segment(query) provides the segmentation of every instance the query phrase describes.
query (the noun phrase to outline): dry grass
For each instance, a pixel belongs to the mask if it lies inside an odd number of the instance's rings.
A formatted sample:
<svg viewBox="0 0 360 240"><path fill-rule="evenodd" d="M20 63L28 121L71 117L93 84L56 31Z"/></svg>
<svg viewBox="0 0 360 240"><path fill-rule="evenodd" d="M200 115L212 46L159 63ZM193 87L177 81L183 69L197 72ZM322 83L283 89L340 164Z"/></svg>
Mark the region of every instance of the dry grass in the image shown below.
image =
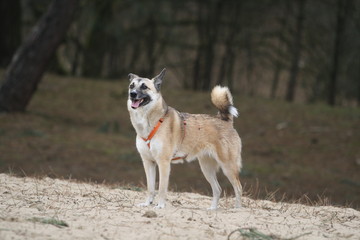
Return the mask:
<svg viewBox="0 0 360 240"><path fill-rule="evenodd" d="M301 234L301 235L295 237L289 238L282 238L275 235L268 235L261 232L253 228L244 228L242 229L237 229L233 231L229 234L227 239L230 240L235 239L239 239L239 236L241 239L252 240L294 240L311 234L311 232ZM236 234L238 234L240 235L236 237Z"/></svg>
<svg viewBox="0 0 360 240"><path fill-rule="evenodd" d="M30 219L28 219L28 221L37 223L36 222L45 224L49 224L59 227L69 227L69 226L65 221L53 218L42 218L34 217Z"/></svg>

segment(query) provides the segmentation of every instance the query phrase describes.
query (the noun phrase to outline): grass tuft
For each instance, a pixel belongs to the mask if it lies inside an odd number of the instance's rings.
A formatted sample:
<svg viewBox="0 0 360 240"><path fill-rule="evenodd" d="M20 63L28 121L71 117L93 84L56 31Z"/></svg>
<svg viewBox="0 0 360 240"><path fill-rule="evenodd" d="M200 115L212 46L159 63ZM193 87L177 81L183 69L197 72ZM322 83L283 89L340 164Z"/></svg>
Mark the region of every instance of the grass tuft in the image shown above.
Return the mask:
<svg viewBox="0 0 360 240"><path fill-rule="evenodd" d="M294 240L307 235L311 234L310 232L302 234L298 236L290 238L281 238L275 235L270 234L270 235L265 234L259 231L254 228L240 228L242 229L237 229L231 232L228 236L228 240L230 240L233 234L234 235L236 233L240 233L240 237L241 235L242 239L257 240Z"/></svg>
<svg viewBox="0 0 360 240"><path fill-rule="evenodd" d="M237 229L232 232L228 235L228 240L230 240L232 235L233 235L238 232L242 238L246 239L257 240L269 240L280 239L279 237L272 235L267 235L253 228L240 228L242 229Z"/></svg>
<svg viewBox="0 0 360 240"><path fill-rule="evenodd" d="M42 218L34 217L30 219L29 220L29 221L34 222L36 222L44 224L48 224L53 225L57 227L69 227L69 226L65 221L56 219L54 218Z"/></svg>
<svg viewBox="0 0 360 240"><path fill-rule="evenodd" d="M23 130L20 134L21 136L28 137L43 137L45 136L44 132L38 130L32 129L23 129Z"/></svg>

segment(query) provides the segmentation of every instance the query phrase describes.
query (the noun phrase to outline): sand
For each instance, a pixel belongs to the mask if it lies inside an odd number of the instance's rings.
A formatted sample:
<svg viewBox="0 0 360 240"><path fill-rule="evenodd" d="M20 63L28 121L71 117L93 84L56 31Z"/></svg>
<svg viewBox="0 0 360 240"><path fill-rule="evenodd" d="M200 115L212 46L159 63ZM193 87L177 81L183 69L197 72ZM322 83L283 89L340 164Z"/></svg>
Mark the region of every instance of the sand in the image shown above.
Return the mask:
<svg viewBox="0 0 360 240"><path fill-rule="evenodd" d="M5 174L0 174L0 239L256 239L254 238L245 238L244 234L249 233L249 229L265 238L260 239L360 239L360 212L350 208L342 208L330 206L313 206L256 200L244 197L242 198L243 207L239 209L232 209L234 198L221 198L220 207L217 211L207 211L212 198L198 194L169 192L168 197L168 202L165 209L153 209L153 207L136 207L145 199L145 192L134 191L121 189L101 184L91 184L73 181L46 178L42 179L28 178L20 178Z"/></svg>

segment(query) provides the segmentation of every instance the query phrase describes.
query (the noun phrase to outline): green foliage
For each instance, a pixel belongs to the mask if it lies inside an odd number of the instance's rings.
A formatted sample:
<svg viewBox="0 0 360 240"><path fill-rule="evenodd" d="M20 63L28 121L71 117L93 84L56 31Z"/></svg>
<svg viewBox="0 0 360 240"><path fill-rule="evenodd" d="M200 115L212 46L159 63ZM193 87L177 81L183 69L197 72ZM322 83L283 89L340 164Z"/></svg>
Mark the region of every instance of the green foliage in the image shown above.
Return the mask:
<svg viewBox="0 0 360 240"><path fill-rule="evenodd" d="M239 233L242 238L248 240L294 240L307 235L311 234L311 232L302 234L298 236L290 238L281 238L277 236L273 235L267 235L261 232L254 228L240 228L242 229L238 229L232 232L228 235L228 240L231 240L232 235L235 235L235 233Z"/></svg>
<svg viewBox="0 0 360 240"><path fill-rule="evenodd" d="M69 226L65 221L56 219L54 218L42 218L34 217L30 219L29 220L29 221L34 222L36 222L44 224L48 224L53 225L57 227L69 227Z"/></svg>
<svg viewBox="0 0 360 240"><path fill-rule="evenodd" d="M23 129L23 130L20 134L20 135L28 137L43 137L46 135L41 131L33 129Z"/></svg>

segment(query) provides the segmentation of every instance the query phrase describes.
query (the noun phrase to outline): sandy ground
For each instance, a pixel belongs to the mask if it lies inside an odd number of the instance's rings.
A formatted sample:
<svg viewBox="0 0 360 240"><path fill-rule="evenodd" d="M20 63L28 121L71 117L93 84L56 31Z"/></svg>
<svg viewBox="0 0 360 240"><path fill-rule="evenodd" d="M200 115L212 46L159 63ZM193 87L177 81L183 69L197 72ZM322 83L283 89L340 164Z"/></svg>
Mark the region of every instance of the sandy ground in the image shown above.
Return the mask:
<svg viewBox="0 0 360 240"><path fill-rule="evenodd" d="M211 197L190 193L169 193L167 209L156 210L151 207L142 208L135 206L145 198L145 192L125 190L99 184L91 184L47 178L43 179L25 178L19 178L4 174L0 174L0 239L256 239L244 237L249 228L254 229L252 233L263 234L261 239L360 239L360 212L349 208L339 208L330 206L312 207L297 204L277 203L266 201L257 201L244 197L242 209L232 209L233 198L222 198L220 202L220 210L207 212L206 208L210 206Z"/></svg>

